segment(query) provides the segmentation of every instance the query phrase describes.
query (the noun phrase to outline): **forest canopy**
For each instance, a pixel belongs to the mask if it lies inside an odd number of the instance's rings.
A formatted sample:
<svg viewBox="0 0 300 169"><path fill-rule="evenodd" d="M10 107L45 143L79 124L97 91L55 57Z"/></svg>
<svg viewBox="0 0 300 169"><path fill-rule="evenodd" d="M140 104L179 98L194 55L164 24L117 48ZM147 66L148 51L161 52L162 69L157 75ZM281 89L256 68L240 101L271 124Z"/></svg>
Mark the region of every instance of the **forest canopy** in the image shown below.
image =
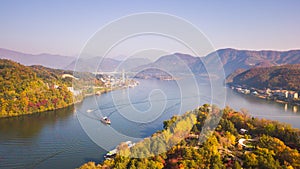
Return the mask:
<svg viewBox="0 0 300 169"><path fill-rule="evenodd" d="M235 169L248 168L262 168L269 169L278 168L287 169L300 168L300 130L291 128L291 126L274 121L255 118L248 115L245 111L239 112L235 111L228 106L222 110L216 107L205 104L198 108L181 116L175 116L164 122L164 129L150 136L155 137L171 128L181 127L184 122L191 122L191 117L196 115L196 121L192 120L194 124L192 129L186 137L177 144L165 151L161 151L159 154L153 155L153 154L146 158L130 158L130 155L124 156L124 150L114 158L106 160L100 164L93 162L89 162L81 166L80 169L113 168L172 168L176 169L181 168L216 168L220 169L231 168ZM171 139L164 139L158 144L148 144L150 138L146 138L132 147L129 153L147 153L152 148L164 147L168 141L173 140L175 138L167 137ZM205 127L205 121L209 119L213 121L219 118L220 112L222 116L215 130L210 130L211 133L206 135L206 140L203 142L199 142L199 137ZM141 144L148 146L139 146Z"/></svg>
<svg viewBox="0 0 300 169"><path fill-rule="evenodd" d="M15 116L25 114L30 114L35 112L39 112L61 108L73 104L73 97L71 92L66 88L72 84L72 79L68 78L62 78L62 74L66 73L70 73L70 71L66 71L47 68L40 66L25 66L15 62L8 60L4 59L0 59L0 117L4 117Z"/></svg>
<svg viewBox="0 0 300 169"><path fill-rule="evenodd" d="M229 76L228 78L232 79L232 83L235 84L244 85L257 88L260 89L270 88L271 89L284 89L289 90L300 91L300 64L296 64L292 65L275 66L269 67L256 67L246 71L241 71L242 73L235 75L233 76L235 77Z"/></svg>

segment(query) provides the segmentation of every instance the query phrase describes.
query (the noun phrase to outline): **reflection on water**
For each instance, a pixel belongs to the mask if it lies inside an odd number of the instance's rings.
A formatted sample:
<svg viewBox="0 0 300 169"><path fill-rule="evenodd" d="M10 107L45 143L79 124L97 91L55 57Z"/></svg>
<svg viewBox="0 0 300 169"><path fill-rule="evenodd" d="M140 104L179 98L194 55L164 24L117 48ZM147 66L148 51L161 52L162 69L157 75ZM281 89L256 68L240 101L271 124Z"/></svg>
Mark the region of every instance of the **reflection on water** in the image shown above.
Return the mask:
<svg viewBox="0 0 300 169"><path fill-rule="evenodd" d="M63 121L68 118L68 117L74 113L74 106L69 106L69 107L52 111L45 112L41 113L36 113L34 114L15 117L4 118L0 120L0 136L1 134L0 141L4 140L7 138L15 137L26 138L30 138L32 139L36 137L42 129L43 127L48 126L55 126L57 121Z"/></svg>
<svg viewBox="0 0 300 169"><path fill-rule="evenodd" d="M285 103L284 106L285 104L284 108L285 112L286 112L288 108L288 104Z"/></svg>
<svg viewBox="0 0 300 169"><path fill-rule="evenodd" d="M0 119L0 168L58 168L75 168L86 162L91 160L100 162L105 151L94 144L85 134L82 130L78 122L74 110L74 106L69 107L53 111L52 111L23 116L6 118Z"/></svg>
<svg viewBox="0 0 300 169"><path fill-rule="evenodd" d="M290 112L298 113L299 108L299 106L293 105L286 103L278 103L274 101L270 100L263 99L255 97L255 96L238 93L228 88L227 91L227 99L228 97L227 103L230 103L227 105L231 106L231 104L235 105L235 103L246 102L248 106L244 108L246 108L251 111L252 110L256 108L254 107L263 107L267 109L261 109L261 111L267 111L276 109L276 114L279 113L278 115L285 115L287 114L282 114L283 112L292 113ZM239 101L238 102L239 99L243 99ZM252 105L253 107L249 106Z"/></svg>
<svg viewBox="0 0 300 169"><path fill-rule="evenodd" d="M246 95L239 93L236 92L228 88L227 91L227 99L226 104L233 108L237 110L240 110L241 108L245 108L250 111L249 112L251 116L252 115L256 117L263 118L280 121L281 122L290 124L294 127L296 128L300 128L300 122L299 124L300 117L299 106L295 106L288 104L283 104L268 100L258 98L250 95Z"/></svg>
<svg viewBox="0 0 300 169"><path fill-rule="evenodd" d="M294 104L293 108L293 112L296 113L298 112L298 106L295 106Z"/></svg>

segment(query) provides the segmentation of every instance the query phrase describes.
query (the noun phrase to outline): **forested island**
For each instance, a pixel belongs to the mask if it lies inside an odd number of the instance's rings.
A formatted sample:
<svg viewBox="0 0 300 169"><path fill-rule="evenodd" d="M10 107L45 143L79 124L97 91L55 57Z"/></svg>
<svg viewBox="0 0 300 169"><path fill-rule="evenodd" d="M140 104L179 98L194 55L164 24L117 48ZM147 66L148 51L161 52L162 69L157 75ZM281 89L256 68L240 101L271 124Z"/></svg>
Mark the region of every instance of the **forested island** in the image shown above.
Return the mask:
<svg viewBox="0 0 300 169"><path fill-rule="evenodd" d="M118 148L119 152L115 158L105 160L100 164L95 164L95 162L89 162L81 166L80 169L113 168L195 168L231 168L235 169L248 168L267 168L265 169L281 168L285 169L300 168L300 131L297 129L293 129L290 125L264 119L259 119L248 115L247 111L243 110L239 112L227 107L222 110L215 106L205 105L186 113L181 116L175 116L164 122L164 129L153 134L150 138L146 138L129 149L129 148L121 144ZM171 142L175 142L180 141L172 147L168 147ZM185 130L189 124L193 125L190 131ZM215 130L205 130L216 124ZM158 139L151 143L151 139L160 137L165 139ZM137 155L144 158L129 158ZM185 136L183 140L178 140L179 136ZM152 154L153 151L159 154ZM204 138L204 142L199 141ZM209 125L205 125L207 121Z"/></svg>

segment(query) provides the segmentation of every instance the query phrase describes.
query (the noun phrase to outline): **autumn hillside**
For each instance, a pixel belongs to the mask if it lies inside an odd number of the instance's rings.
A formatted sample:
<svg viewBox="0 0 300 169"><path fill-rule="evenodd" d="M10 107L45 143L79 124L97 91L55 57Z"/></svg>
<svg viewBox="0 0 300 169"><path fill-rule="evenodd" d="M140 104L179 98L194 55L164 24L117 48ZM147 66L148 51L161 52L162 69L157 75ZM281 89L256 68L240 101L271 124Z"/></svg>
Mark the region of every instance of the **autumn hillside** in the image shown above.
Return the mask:
<svg viewBox="0 0 300 169"><path fill-rule="evenodd" d="M235 84L244 85L257 88L260 89L268 88L275 89L284 89L298 91L300 90L300 64L296 64L292 65L275 66L269 67L257 67L243 72L239 74L234 77L232 83Z"/></svg>
<svg viewBox="0 0 300 169"><path fill-rule="evenodd" d="M119 148L121 152L115 158L107 159L99 165L94 162L89 162L81 166L80 169L113 168L129 168L133 169L148 168L169 168L173 169L186 168L204 168L223 169L227 168L238 169L245 168L284 169L300 168L300 130L291 128L289 125L273 121L255 118L248 115L247 111L238 112L228 107L222 110L215 106L205 105L198 108L181 116L175 116L164 122L164 130L158 132L138 143L127 151L124 147ZM183 124L188 124L195 118L196 120L188 135L177 144L169 148L170 143L175 141L177 136L181 135ZM151 142L150 139L158 135L162 135L161 139ZM139 157L144 156L144 158L130 158L131 155L135 156L135 154L140 154ZM213 126L217 127L212 130L209 128ZM152 154L153 150L158 153ZM171 130L174 134L170 135ZM204 142L200 142L204 138Z"/></svg>
<svg viewBox="0 0 300 169"><path fill-rule="evenodd" d="M71 85L71 79L66 78L64 79L62 78L62 74L71 72L66 72L62 70L58 70L47 68L40 66L25 66L15 62L8 60L4 59L0 59L0 117L15 116L25 114L30 114L36 112L40 112L65 107L73 103L73 99L72 94L68 91L67 86Z"/></svg>

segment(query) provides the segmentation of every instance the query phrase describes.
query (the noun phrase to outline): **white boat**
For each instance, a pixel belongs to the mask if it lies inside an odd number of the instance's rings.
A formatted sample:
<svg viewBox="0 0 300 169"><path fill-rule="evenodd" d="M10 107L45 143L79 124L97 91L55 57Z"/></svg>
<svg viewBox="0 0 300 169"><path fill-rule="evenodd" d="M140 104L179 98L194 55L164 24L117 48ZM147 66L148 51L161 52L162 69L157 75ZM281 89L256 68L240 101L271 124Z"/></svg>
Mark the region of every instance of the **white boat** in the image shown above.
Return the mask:
<svg viewBox="0 0 300 169"><path fill-rule="evenodd" d="M115 157L115 156L118 152L118 147L116 147L116 148L110 151L105 155L104 156L105 159L110 159L114 157ZM125 144L129 147L128 148L134 147L133 146L136 144L131 142L132 141L127 141L123 144Z"/></svg>
<svg viewBox="0 0 300 169"><path fill-rule="evenodd" d="M89 113L93 111L92 109L89 109L85 112Z"/></svg>
<svg viewBox="0 0 300 169"><path fill-rule="evenodd" d="M110 125L111 123L111 121L107 118L109 117L102 117L104 118L100 119L100 121L106 124Z"/></svg>

